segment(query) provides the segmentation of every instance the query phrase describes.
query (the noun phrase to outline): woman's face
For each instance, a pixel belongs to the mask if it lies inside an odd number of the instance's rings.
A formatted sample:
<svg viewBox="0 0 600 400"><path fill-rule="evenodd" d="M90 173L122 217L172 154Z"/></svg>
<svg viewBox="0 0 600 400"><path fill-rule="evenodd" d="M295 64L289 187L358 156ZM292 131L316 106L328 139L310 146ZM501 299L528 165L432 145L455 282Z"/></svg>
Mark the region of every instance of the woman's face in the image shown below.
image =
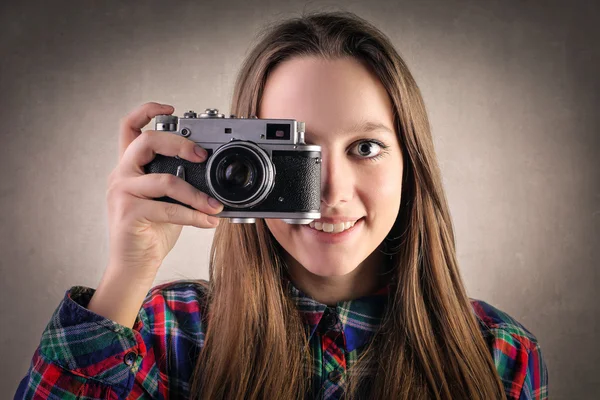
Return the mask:
<svg viewBox="0 0 600 400"><path fill-rule="evenodd" d="M402 174L402 155L394 127L392 102L381 82L357 60L350 58L328 61L314 57L295 57L277 66L267 80L259 111L258 118L293 119L306 122L305 143L320 145L322 149L321 180L321 217L318 221L336 223L332 226L325 223L323 230L341 230L340 221L357 222L347 232L335 233L319 232L307 225L288 224L278 219L265 219L268 228L286 252L310 273L323 277L345 275L355 270L379 246L394 224L400 205ZM366 121L371 123L372 130L364 130Z"/></svg>

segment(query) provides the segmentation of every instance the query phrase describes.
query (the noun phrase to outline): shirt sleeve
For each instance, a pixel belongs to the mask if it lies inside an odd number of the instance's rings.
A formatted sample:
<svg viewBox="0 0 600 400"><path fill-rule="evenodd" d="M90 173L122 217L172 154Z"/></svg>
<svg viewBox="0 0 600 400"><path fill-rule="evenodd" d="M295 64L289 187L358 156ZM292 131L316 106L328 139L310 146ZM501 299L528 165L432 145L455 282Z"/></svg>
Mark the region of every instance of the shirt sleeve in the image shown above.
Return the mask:
<svg viewBox="0 0 600 400"><path fill-rule="evenodd" d="M544 400L548 398L548 373L541 349L537 343L528 353L528 359L527 368L519 400Z"/></svg>
<svg viewBox="0 0 600 400"><path fill-rule="evenodd" d="M492 355L498 372L503 384L507 400L544 400L548 398L547 385L547 369L539 346L534 336L520 326L507 325L496 327L490 330L492 334Z"/></svg>
<svg viewBox="0 0 600 400"><path fill-rule="evenodd" d="M53 314L42 335L40 344L35 351L27 374L22 380L15 395L14 399L74 399L82 396L88 399L126 399L134 388L136 375L142 375L149 387L156 387L156 382L151 378L156 373L154 360L145 360L150 343L150 333L147 329L148 324L145 310L142 306L132 329L89 311L87 306L95 290L84 286L74 286L67 290L63 299ZM153 398L143 396L146 388L139 386L134 389L139 392L139 398Z"/></svg>

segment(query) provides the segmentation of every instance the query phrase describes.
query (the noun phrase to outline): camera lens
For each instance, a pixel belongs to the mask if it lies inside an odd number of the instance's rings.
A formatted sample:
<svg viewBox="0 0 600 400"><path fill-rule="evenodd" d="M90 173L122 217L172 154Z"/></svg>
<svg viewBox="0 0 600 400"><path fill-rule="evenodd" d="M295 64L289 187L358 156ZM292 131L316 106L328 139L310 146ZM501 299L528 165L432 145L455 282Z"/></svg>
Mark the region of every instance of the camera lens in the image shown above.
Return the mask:
<svg viewBox="0 0 600 400"><path fill-rule="evenodd" d="M209 160L206 171L207 177L207 182L215 197L226 205L236 208L246 208L254 206L263 201L273 189L274 183L274 166L265 151L251 141L232 141L218 148Z"/></svg>
<svg viewBox="0 0 600 400"><path fill-rule="evenodd" d="M249 160L242 155L236 155L239 157L226 157L221 160L217 167L217 183L221 186L232 191L247 188L254 182L255 172L255 168Z"/></svg>

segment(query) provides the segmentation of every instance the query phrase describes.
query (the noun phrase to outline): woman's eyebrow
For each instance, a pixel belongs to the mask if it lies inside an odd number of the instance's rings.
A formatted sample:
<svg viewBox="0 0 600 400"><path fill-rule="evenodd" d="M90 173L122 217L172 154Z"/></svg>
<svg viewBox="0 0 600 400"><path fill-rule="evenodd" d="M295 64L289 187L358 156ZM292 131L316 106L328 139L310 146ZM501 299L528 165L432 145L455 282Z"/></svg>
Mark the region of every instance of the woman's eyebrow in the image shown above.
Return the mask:
<svg viewBox="0 0 600 400"><path fill-rule="evenodd" d="M395 137L395 132L384 124L379 122L361 120L351 125L342 132L365 134L375 132L384 132L392 135ZM305 139L307 144L315 144L312 140L312 131L307 130Z"/></svg>
<svg viewBox="0 0 600 400"><path fill-rule="evenodd" d="M394 131L388 127L384 124L379 122L368 121L364 121L359 121L350 126L346 129L346 133L347 132L370 133L374 131L384 131L389 133L395 135Z"/></svg>

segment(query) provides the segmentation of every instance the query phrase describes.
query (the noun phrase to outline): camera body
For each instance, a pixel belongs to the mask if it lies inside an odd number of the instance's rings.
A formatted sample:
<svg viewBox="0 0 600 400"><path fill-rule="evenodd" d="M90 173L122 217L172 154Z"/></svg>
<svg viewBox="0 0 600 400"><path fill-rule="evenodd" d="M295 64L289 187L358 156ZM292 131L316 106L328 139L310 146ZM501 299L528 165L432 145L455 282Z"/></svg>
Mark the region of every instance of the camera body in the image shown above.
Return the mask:
<svg viewBox="0 0 600 400"><path fill-rule="evenodd" d="M155 130L167 131L194 141L208 152L208 158L202 163L190 162L179 157L171 157L157 154L151 162L144 166L145 173L170 173L180 177L201 191L217 199L224 204L224 209L216 216L228 218L234 223L254 223L256 218L276 218L292 224L307 224L320 216L321 147L304 143L304 122L288 119L260 119L254 116L250 118L231 116L227 119L215 109L207 109L199 116L193 111L186 112L183 118L172 115L158 115L155 119ZM194 209L190 206L166 196L154 200L179 204Z"/></svg>

